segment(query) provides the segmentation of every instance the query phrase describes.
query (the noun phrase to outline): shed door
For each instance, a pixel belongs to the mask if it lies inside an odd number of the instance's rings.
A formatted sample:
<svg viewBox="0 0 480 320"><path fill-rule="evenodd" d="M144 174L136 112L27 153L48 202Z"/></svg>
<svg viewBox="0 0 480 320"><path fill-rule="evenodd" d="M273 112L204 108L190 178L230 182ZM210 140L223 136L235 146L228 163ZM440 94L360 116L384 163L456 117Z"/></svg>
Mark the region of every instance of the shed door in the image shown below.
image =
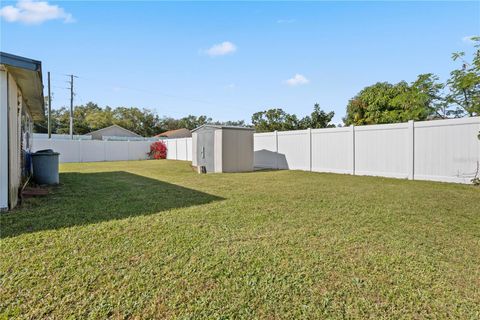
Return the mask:
<svg viewBox="0 0 480 320"><path fill-rule="evenodd" d="M205 166L208 174L209 173L215 172L214 161L214 129L206 127L198 131L197 148L197 160L198 166Z"/></svg>

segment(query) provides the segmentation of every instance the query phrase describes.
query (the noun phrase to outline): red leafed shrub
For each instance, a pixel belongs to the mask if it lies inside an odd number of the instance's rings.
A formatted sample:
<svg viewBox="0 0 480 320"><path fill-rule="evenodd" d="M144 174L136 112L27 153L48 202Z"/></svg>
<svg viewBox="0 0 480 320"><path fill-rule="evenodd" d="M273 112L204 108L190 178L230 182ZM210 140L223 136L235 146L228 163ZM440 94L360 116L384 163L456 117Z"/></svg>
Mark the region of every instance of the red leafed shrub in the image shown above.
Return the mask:
<svg viewBox="0 0 480 320"><path fill-rule="evenodd" d="M156 141L158 142L153 142L150 146L150 151L148 154L151 160L152 159L166 159L167 153L167 148L166 144L162 141Z"/></svg>

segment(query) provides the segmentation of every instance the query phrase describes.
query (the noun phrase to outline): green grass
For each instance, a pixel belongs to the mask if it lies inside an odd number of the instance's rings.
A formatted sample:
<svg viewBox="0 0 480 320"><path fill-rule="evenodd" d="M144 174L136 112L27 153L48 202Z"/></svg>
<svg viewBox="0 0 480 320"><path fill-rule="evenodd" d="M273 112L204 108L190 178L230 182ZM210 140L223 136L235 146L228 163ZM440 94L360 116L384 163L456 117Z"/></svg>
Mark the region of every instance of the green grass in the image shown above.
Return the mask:
<svg viewBox="0 0 480 320"><path fill-rule="evenodd" d="M140 161L107 163L65 164L61 166L61 186L54 189L48 197L31 199L12 212L1 215L0 314L5 318L155 318L332 318L443 318L476 319L480 318L480 189L474 186L292 171L270 171L240 174L197 175L184 161Z"/></svg>

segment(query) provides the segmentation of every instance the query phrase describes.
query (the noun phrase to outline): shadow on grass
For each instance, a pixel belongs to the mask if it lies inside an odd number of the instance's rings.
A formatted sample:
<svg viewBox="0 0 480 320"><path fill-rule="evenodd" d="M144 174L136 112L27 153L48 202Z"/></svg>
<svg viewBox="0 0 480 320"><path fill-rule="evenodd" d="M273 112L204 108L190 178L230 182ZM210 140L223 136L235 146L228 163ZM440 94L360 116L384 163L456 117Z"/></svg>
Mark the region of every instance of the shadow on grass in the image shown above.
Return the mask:
<svg viewBox="0 0 480 320"><path fill-rule="evenodd" d="M64 173L60 175L61 186L52 189L52 194L46 197L27 200L23 206L8 213L0 215L0 238L16 236L25 233L69 227L156 213L172 209L205 204L225 199L216 196L180 186L126 172L120 171L118 172L83 173Z"/></svg>

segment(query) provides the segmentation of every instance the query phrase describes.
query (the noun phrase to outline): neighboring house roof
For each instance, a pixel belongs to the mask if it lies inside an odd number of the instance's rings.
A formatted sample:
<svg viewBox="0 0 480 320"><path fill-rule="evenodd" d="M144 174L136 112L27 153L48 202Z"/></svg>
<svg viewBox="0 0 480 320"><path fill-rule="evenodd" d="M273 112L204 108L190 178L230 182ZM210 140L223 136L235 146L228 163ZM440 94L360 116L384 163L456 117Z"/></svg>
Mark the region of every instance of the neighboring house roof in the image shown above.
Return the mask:
<svg viewBox="0 0 480 320"><path fill-rule="evenodd" d="M182 129L170 130L154 136L157 137L176 138L182 138L191 137L191 131L185 128L180 128Z"/></svg>
<svg viewBox="0 0 480 320"><path fill-rule="evenodd" d="M45 109L43 92L42 71L40 61L18 56L3 52L0 52L0 64L5 66L6 70L14 77L21 92L24 101L34 121L42 120L45 116Z"/></svg>
<svg viewBox="0 0 480 320"><path fill-rule="evenodd" d="M131 136L142 137L136 133L115 124L108 127L103 128L86 134L84 135L101 134L107 131L112 128L116 128L121 130L128 134Z"/></svg>
<svg viewBox="0 0 480 320"><path fill-rule="evenodd" d="M190 131L193 132L194 132L202 128L211 127L209 128L222 129L241 130L255 131L254 130L256 129L248 127L233 126L217 125L205 124L207 125L203 125L192 130Z"/></svg>

